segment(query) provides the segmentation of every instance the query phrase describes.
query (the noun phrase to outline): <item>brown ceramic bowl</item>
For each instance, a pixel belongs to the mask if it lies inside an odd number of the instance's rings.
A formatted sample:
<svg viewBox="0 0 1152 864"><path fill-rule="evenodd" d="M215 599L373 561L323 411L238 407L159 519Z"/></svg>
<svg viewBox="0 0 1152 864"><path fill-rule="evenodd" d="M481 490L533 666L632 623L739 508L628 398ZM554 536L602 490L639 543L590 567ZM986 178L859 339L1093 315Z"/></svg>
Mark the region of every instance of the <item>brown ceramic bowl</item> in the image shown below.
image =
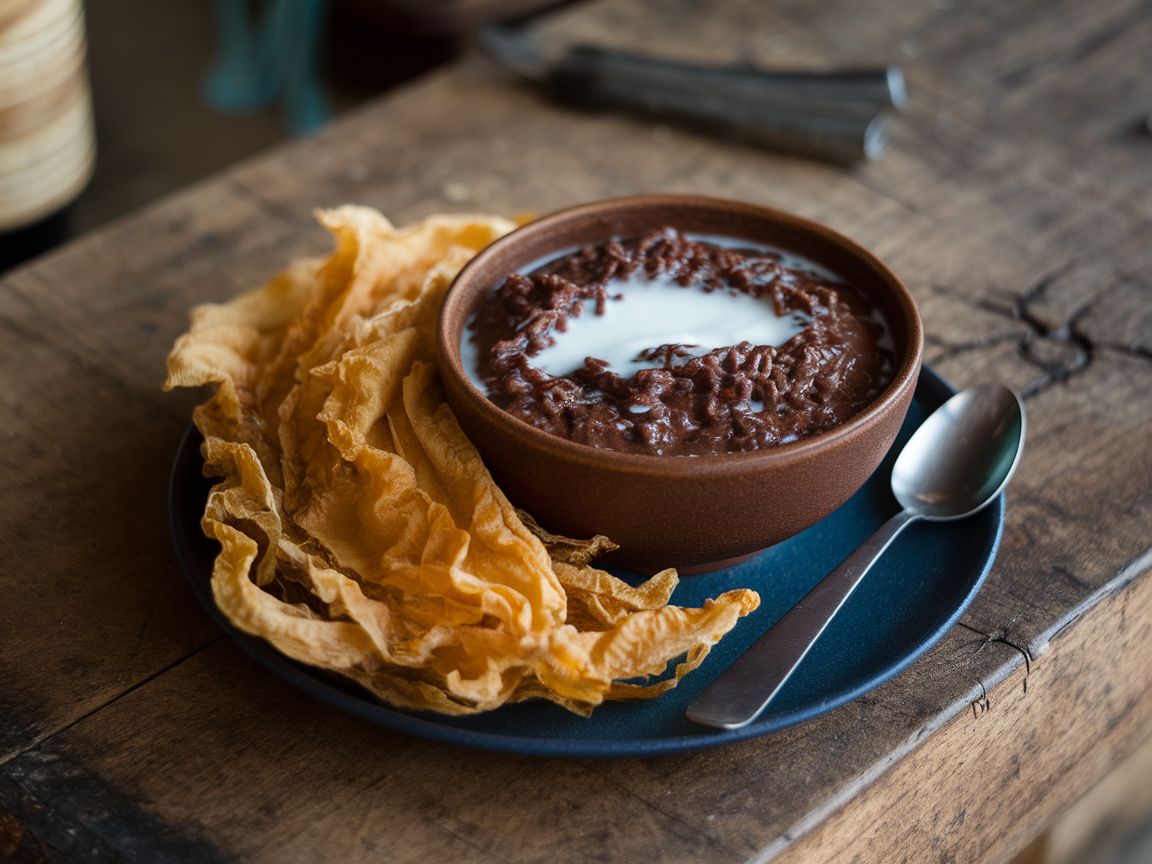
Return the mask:
<svg viewBox="0 0 1152 864"><path fill-rule="evenodd" d="M913 299L897 277L870 252L828 228L790 214L742 202L689 196L643 196L590 203L563 211L524 226L483 250L459 274L444 303L438 324L438 358L447 401L495 479L512 503L527 510L549 531L581 539L603 533L621 546L611 562L648 572L671 566L698 573L739 560L795 535L834 511L866 481L893 443L912 398L921 362L922 329ZM729 236L781 248L824 266L864 293L886 316L896 345L895 379L875 401L845 424L815 437L764 450L696 458L641 455L596 449L545 433L497 408L471 383L461 363L459 346L467 323L484 294L511 272L548 254L618 236L635 236L669 226L685 232Z"/></svg>

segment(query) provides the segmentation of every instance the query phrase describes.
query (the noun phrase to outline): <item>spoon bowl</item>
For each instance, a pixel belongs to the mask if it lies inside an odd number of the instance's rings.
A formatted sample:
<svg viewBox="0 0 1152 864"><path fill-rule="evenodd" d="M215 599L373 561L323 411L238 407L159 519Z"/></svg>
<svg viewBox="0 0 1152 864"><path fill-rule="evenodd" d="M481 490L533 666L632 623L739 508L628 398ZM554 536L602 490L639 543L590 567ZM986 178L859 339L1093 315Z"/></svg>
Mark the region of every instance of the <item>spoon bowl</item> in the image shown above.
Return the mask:
<svg viewBox="0 0 1152 864"><path fill-rule="evenodd" d="M987 384L957 394L925 421L900 453L892 472L892 490L901 506L925 519L944 521L964 518L987 506L1010 479L1020 458L1025 430L1025 413L1018 396L1008 388L998 384Z"/></svg>

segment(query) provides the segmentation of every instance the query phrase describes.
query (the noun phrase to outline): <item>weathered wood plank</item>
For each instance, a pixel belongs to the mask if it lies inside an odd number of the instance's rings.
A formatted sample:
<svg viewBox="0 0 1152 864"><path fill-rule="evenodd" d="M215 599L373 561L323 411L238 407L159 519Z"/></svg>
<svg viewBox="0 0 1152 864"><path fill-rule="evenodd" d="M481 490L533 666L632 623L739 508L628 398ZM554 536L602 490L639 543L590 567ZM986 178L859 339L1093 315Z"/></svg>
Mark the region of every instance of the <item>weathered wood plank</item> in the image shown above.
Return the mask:
<svg viewBox="0 0 1152 864"><path fill-rule="evenodd" d="M0 361L7 371L0 399L0 425L4 438L0 477L5 491L0 528L5 557L2 579L5 599L0 606L0 677L5 710L0 713L0 758L99 707L145 677L177 661L218 632L194 606L193 596L174 569L167 532L164 476L186 422L174 412L143 403L126 384L34 328L29 309L11 294L0 297Z"/></svg>
<svg viewBox="0 0 1152 864"><path fill-rule="evenodd" d="M1035 864L1104 864L1127 852L1138 839L1152 809L1152 787L1146 780L1152 773L1152 738L1148 738L1135 752L1126 757L1084 796L1059 815L1032 845L1042 852Z"/></svg>
<svg viewBox="0 0 1152 864"><path fill-rule="evenodd" d="M263 283L293 258L327 251L330 247L326 233L312 220L308 207L301 207L290 219L269 211L263 202L224 180L193 187L149 209L144 216L121 221L84 237L34 266L13 273L0 284L35 311L30 315L44 334L122 381L162 408L188 416L179 394L165 395L158 390L165 377L165 359L174 339L187 328L189 308L197 303L219 301Z"/></svg>
<svg viewBox="0 0 1152 864"><path fill-rule="evenodd" d="M297 143L113 226L0 283L0 425L9 446L0 460L0 531L11 553L0 576L3 696L0 741L0 806L39 848L77 859L83 842L114 860L377 860L651 860L896 860L896 839L909 859L1002 860L1147 728L1144 702L1117 702L1145 680L1099 646L1108 638L1145 650L1149 576L1107 600L1152 546L1152 297L1149 141L1130 132L1145 106L1149 3L966 2L949 9L885 1L693 4L606 0L565 9L537 28L550 51L579 40L694 59L813 66L903 60L914 98L884 161L844 170L614 115L578 115L556 108L479 57L416 84L311 140ZM1030 438L1010 499L1002 555L963 625L898 679L832 714L775 736L707 753L606 763L511 759L418 742L334 713L277 683L222 641L175 574L163 525L163 492L170 458L194 397L160 396L163 359L190 306L256 285L295 256L327 248L308 210L353 201L375 205L401 224L436 211L544 212L589 199L651 190L725 195L785 208L827 223L875 249L906 280L922 306L930 361L957 384L1000 379L1029 394ZM980 775L953 769L962 749L980 753ZM972 720L966 710L988 692L994 707ZM1034 658L1027 697L1020 676L1024 650ZM1013 763L1027 749L1051 759ZM1066 697L1072 721L1052 714Z"/></svg>
<svg viewBox="0 0 1152 864"><path fill-rule="evenodd" d="M113 797L134 802L141 828L140 847L127 860L143 862L173 834L187 844L207 844L227 860L280 862L457 860L483 862L561 860L743 860L714 839L701 836L658 807L616 788L587 762L509 757L436 745L393 732L330 709L273 678L225 640L4 766L2 774L32 799L74 816L107 842L117 844L87 815L111 808L109 832L122 807L106 808L102 802ZM83 782L61 783L62 772Z"/></svg>
<svg viewBox="0 0 1152 864"><path fill-rule="evenodd" d="M0 510L0 532L6 555L1 581L6 599L0 606L0 701L0 760L85 715L220 635L196 604L174 564L166 517L167 475L196 397L165 398L159 391L170 343L185 328L191 303L227 297L263 279L310 240L325 239L274 220L248 198L219 185L185 194L153 209L146 218L124 223L80 241L31 269L20 270L0 284L0 427L5 445L0 458L0 485L6 491Z"/></svg>
<svg viewBox="0 0 1152 864"><path fill-rule="evenodd" d="M1057 815L1152 734L1152 667L1145 661L1152 648L1152 581L1146 573L1057 636L1052 649L1032 666L1025 697L1021 669L990 694L990 703L973 713L964 712L844 809L773 860L780 861L1009 861ZM756 860L769 860L771 848Z"/></svg>

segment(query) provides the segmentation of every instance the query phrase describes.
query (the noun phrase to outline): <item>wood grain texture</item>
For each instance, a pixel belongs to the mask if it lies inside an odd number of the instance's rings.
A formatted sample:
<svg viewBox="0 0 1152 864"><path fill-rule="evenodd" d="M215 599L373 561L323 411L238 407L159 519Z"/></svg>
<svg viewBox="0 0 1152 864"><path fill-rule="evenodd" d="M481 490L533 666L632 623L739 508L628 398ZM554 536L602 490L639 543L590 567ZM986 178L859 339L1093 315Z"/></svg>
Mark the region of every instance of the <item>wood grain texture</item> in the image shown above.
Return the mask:
<svg viewBox="0 0 1152 864"><path fill-rule="evenodd" d="M415 84L311 139L274 152L82 240L0 283L0 471L5 603L0 605L0 836L47 860L90 860L351 861L1004 861L1152 729L1147 680L1152 553L1152 139L1135 129L1147 110L1152 3L967 0L948 9L885 0L772 3L606 0L567 7L536 27L548 51L579 40L696 60L822 67L902 60L913 98L883 161L845 170L620 116L567 113L478 57ZM1030 439L1010 494L1004 542L990 578L959 626L909 670L865 697L793 730L713 751L642 760L594 761L520 759L435 745L376 728L315 703L256 668L199 611L170 558L163 501L168 469L195 395L160 395L164 357L193 305L257 285L294 257L328 248L309 210L351 201L377 206L399 224L439 211L546 212L584 200L642 192L696 192L760 202L825 222L878 252L909 285L925 319L929 362L958 386L998 379L1026 393Z"/></svg>
<svg viewBox="0 0 1152 864"><path fill-rule="evenodd" d="M1152 646L1152 579L1141 578L1096 607L1056 638L1050 651L1032 666L1030 675L1019 669L969 711L964 712L842 810L776 858L767 849L755 860L798 861L1009 861L1058 814L1146 739L1152 727L1152 667L1145 661Z"/></svg>
<svg viewBox="0 0 1152 864"><path fill-rule="evenodd" d="M1131 857L1133 853L1129 850L1142 838L1152 807L1152 786L1146 780L1152 773L1152 738L1148 738L1088 792L1067 809L1040 836L1035 844L1043 854L1035 864L1107 864L1126 852Z"/></svg>

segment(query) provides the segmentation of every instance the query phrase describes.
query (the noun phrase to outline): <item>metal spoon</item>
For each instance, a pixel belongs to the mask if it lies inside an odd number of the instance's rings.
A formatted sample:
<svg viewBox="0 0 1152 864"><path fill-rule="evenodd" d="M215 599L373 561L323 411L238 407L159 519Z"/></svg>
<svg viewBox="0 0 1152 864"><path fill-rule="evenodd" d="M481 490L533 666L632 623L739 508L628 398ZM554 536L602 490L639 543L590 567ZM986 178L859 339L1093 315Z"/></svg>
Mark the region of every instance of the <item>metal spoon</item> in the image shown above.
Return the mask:
<svg viewBox="0 0 1152 864"><path fill-rule="evenodd" d="M1023 403L1010 389L998 384L988 384L959 393L934 412L913 435L897 458L892 475L892 489L903 510L891 518L805 596L695 699L686 712L689 720L718 728L737 729L753 721L776 695L870 568L902 530L918 519L949 521L966 518L990 504L1012 477L1021 455L1026 423Z"/></svg>

